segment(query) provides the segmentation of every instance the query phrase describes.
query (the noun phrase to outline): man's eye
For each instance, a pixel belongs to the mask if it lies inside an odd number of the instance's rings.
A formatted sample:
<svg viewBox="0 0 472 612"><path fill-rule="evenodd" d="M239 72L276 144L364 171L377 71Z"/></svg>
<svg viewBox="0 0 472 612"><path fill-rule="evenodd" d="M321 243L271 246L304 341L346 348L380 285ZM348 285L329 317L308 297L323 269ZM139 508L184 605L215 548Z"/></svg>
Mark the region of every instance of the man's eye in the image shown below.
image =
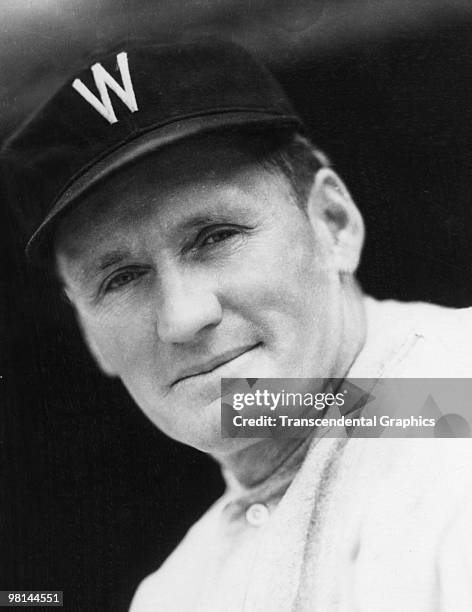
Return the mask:
<svg viewBox="0 0 472 612"><path fill-rule="evenodd" d="M226 227L206 233L199 241L199 246L211 246L217 243L224 241L233 236L238 234L238 231L234 228Z"/></svg>
<svg viewBox="0 0 472 612"><path fill-rule="evenodd" d="M116 274L106 283L104 288L106 293L108 292L115 291L128 284L132 282L143 274L138 270L129 269L121 271Z"/></svg>

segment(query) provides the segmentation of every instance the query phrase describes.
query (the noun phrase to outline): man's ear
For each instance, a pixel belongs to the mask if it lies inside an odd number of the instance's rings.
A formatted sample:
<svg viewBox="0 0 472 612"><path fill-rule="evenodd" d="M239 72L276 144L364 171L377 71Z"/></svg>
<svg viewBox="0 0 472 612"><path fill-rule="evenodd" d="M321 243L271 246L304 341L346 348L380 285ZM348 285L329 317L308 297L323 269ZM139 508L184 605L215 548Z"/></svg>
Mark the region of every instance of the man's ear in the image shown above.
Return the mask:
<svg viewBox="0 0 472 612"><path fill-rule="evenodd" d="M353 201L347 188L339 176L331 168L322 168L317 172L307 205L307 213L311 223L319 227L320 223L326 230L330 244L334 267L341 273L353 274L356 270L359 263L365 236L364 222L360 213Z"/></svg>

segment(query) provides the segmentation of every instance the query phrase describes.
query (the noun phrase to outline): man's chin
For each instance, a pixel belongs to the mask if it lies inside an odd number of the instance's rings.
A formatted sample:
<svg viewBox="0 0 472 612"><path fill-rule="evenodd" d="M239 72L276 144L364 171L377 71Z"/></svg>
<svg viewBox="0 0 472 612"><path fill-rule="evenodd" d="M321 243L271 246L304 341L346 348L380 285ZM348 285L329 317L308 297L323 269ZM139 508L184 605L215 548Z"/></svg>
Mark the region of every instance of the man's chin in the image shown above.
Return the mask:
<svg viewBox="0 0 472 612"><path fill-rule="evenodd" d="M244 449L252 445L257 441L256 439L240 438L224 438L220 435L219 437L202 437L201 439L186 443L199 451L210 454L216 458L223 457Z"/></svg>
<svg viewBox="0 0 472 612"><path fill-rule="evenodd" d="M178 430L174 427L168 429L164 432L174 439L180 442L203 452L218 455L229 453L243 448L251 444L254 440L243 438L235 438L223 437L221 425L221 399L220 398L205 405L198 406L198 404L188 408L185 412L188 415L185 421L180 421ZM180 416L182 419L182 412Z"/></svg>

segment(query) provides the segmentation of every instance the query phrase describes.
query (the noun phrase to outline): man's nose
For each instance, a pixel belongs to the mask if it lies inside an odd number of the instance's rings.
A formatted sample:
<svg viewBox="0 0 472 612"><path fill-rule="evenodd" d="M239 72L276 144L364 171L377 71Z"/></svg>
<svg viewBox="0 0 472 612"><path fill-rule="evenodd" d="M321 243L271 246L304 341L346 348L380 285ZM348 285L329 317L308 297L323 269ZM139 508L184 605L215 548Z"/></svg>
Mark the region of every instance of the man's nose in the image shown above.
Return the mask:
<svg viewBox="0 0 472 612"><path fill-rule="evenodd" d="M171 278L167 277L162 283L159 292L157 311L157 333L160 340L166 343L189 343L198 339L200 332L208 328L218 325L222 318L222 308L215 292L210 289L205 282L201 282L196 275L194 278L184 277L174 274Z"/></svg>

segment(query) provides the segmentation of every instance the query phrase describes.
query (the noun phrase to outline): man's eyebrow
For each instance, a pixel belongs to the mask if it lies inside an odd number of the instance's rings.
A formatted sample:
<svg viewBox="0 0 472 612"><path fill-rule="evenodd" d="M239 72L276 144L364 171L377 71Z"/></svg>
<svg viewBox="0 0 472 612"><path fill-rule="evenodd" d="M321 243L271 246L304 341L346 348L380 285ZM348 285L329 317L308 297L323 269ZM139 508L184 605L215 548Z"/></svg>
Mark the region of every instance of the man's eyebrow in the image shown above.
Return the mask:
<svg viewBox="0 0 472 612"><path fill-rule="evenodd" d="M102 271L120 262L125 259L129 256L129 251L122 249L117 249L110 251L106 252L96 259L93 263L93 267L98 271Z"/></svg>
<svg viewBox="0 0 472 612"><path fill-rule="evenodd" d="M84 265L80 270L78 277L82 282L86 282L98 273L103 271L110 267L119 263L129 256L129 251L125 249L112 249L114 250L107 251L97 257L93 257L91 261Z"/></svg>
<svg viewBox="0 0 472 612"><path fill-rule="evenodd" d="M227 223L241 221L236 213L235 215L234 211L216 211L213 213L211 212L197 213L178 224L178 230L183 232L196 229L216 223ZM243 206L241 209L237 211L241 217L245 210Z"/></svg>

